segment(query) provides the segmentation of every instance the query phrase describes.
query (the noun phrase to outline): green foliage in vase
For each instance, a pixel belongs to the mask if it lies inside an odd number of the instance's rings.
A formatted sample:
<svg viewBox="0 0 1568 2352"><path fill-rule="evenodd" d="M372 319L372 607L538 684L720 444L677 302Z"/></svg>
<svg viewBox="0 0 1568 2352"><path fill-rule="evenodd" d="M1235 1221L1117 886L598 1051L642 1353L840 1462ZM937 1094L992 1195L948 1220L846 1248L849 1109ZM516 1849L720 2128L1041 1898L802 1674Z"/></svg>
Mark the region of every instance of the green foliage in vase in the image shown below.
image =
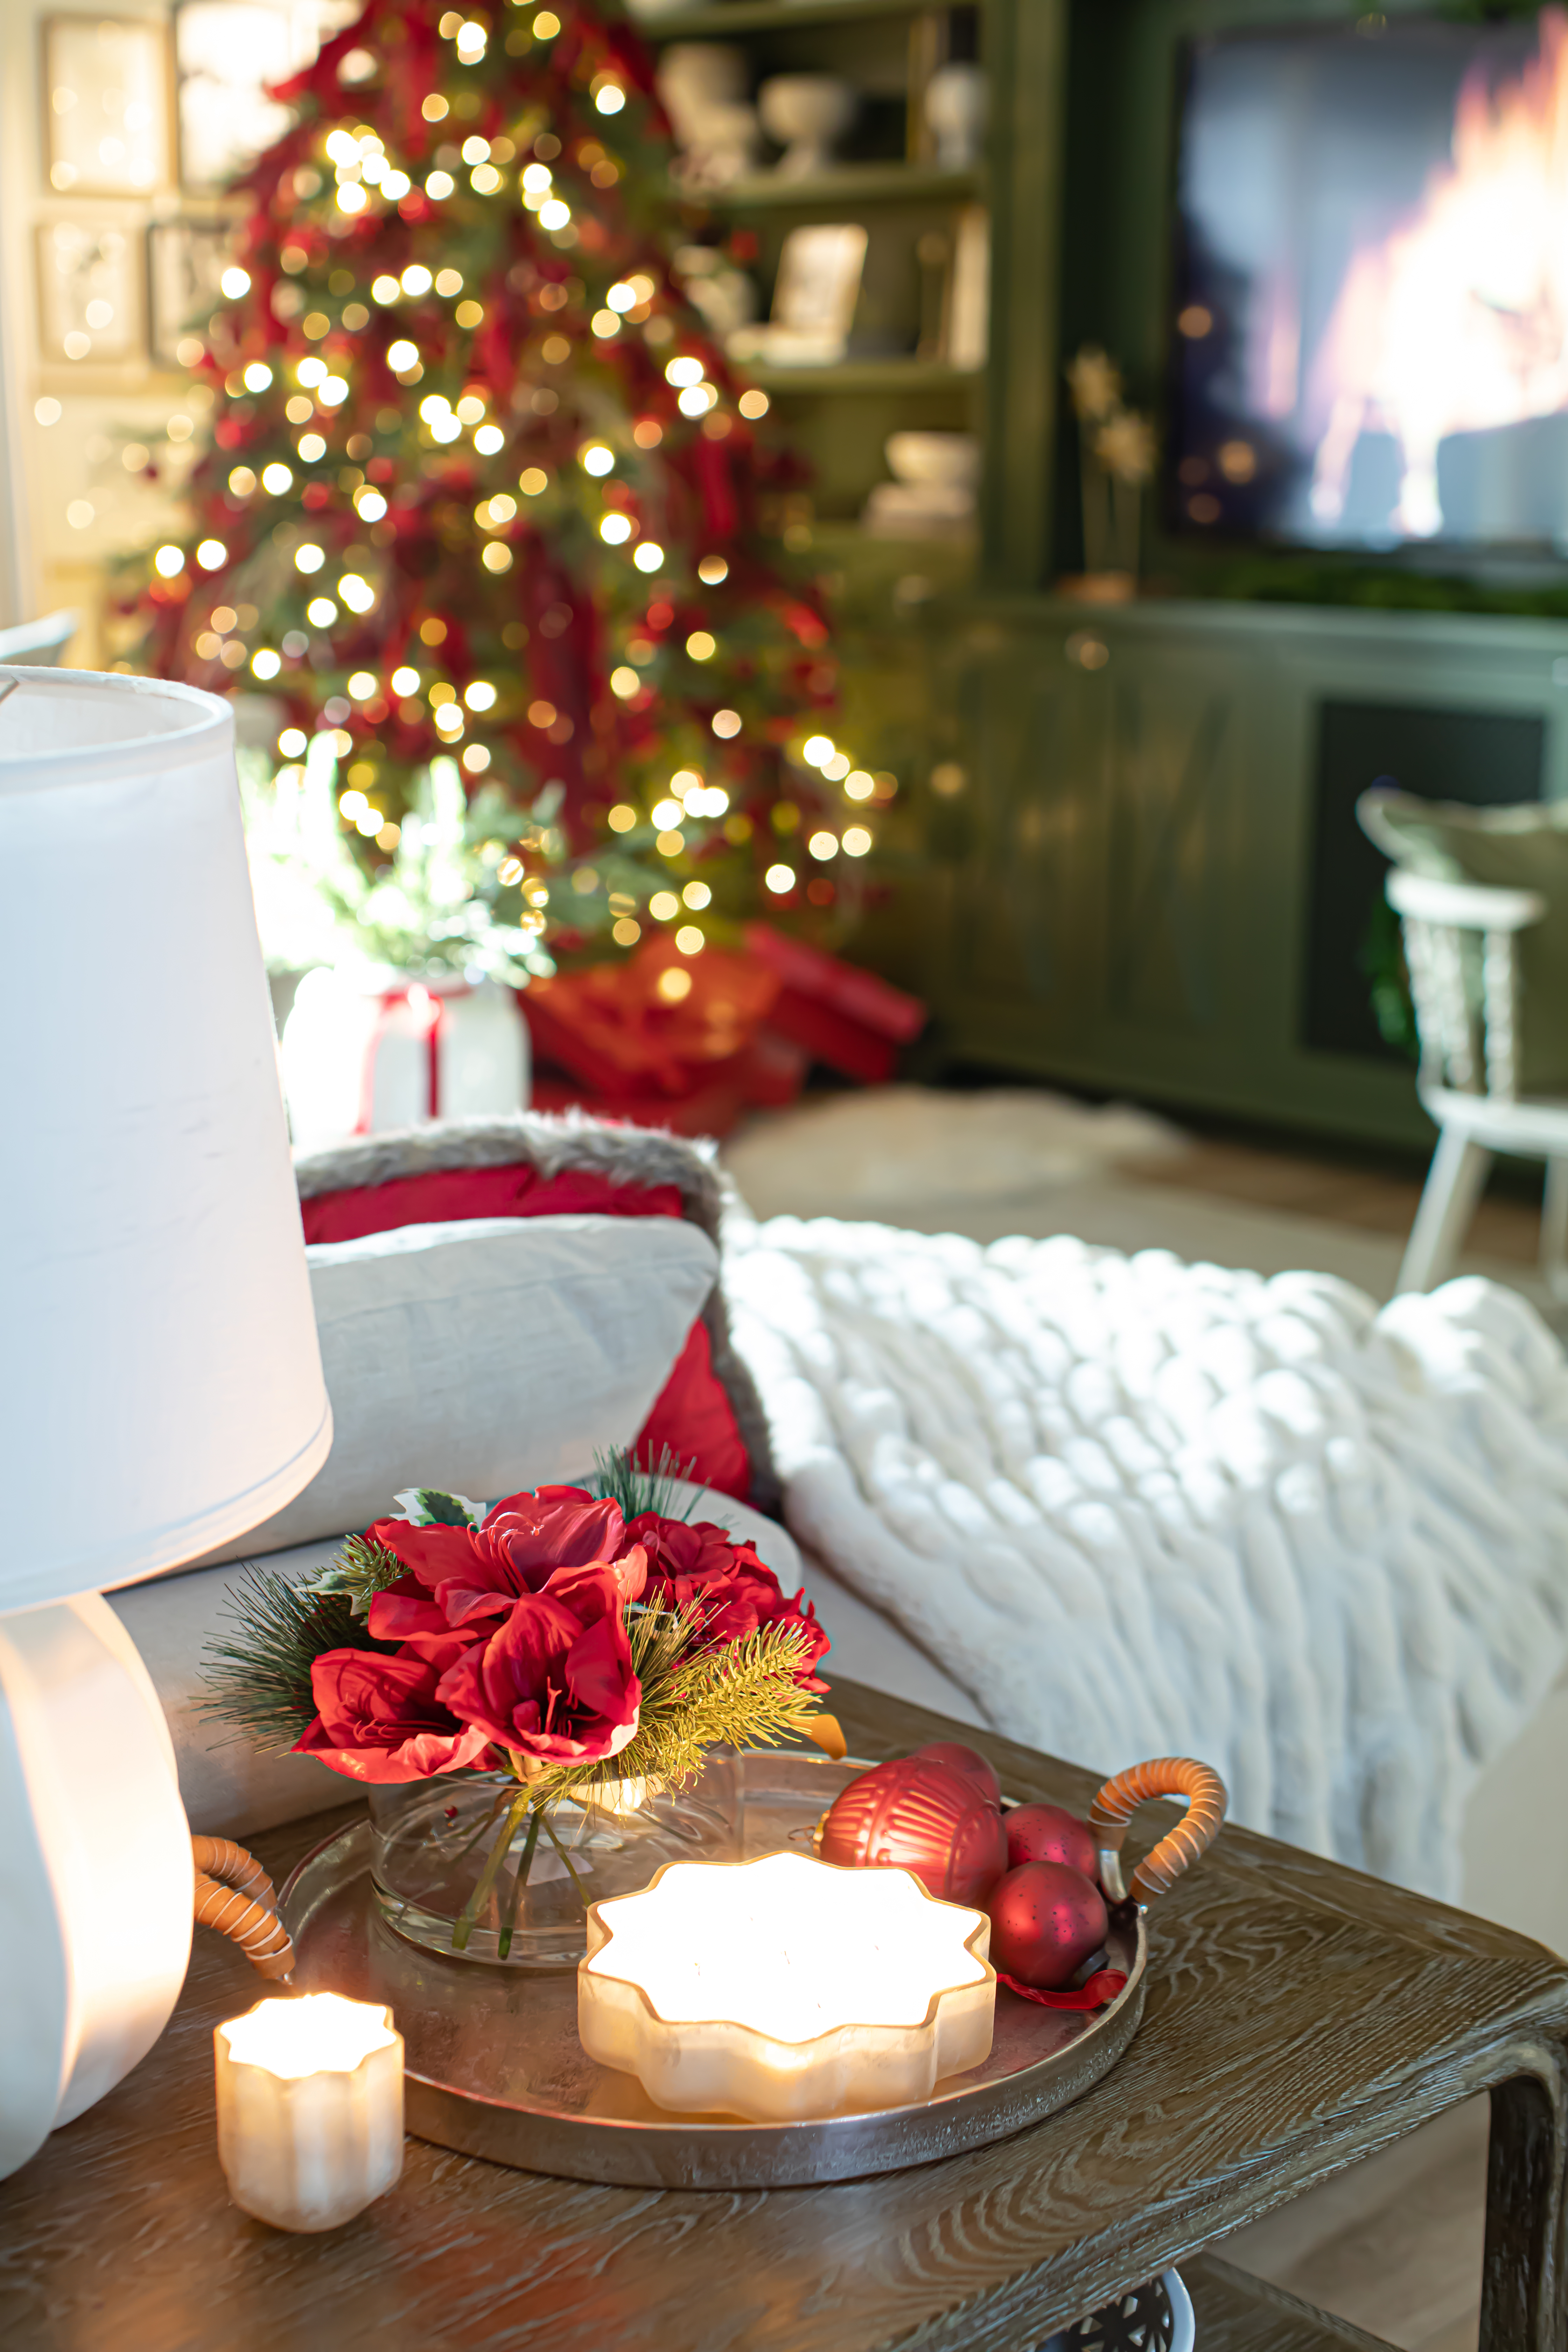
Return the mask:
<svg viewBox="0 0 1568 2352"><path fill-rule="evenodd" d="M310 1674L314 1660L335 1649L356 1648L383 1653L389 1646L373 1640L363 1623L354 1579L362 1572L357 1565L344 1568L344 1582L331 1590L321 1580L296 1584L276 1570L247 1566L226 1610L229 1623L208 1642L205 1661L205 1690L199 1711L231 1725L236 1732L267 1750L289 1750L315 1717L316 1708ZM350 1542L363 1552L373 1550L355 1537Z"/></svg>

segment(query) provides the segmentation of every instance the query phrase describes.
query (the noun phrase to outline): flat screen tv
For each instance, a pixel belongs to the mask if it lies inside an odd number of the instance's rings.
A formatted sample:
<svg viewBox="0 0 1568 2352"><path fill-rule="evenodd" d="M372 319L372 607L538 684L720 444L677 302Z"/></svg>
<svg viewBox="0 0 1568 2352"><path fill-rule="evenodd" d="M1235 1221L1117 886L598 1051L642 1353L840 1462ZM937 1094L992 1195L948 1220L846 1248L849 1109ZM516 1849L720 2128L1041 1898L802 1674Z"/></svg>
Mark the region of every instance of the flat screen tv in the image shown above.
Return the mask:
<svg viewBox="0 0 1568 2352"><path fill-rule="evenodd" d="M1422 544L1462 551L1516 548L1568 557L1568 10L1554 5L1534 16L1484 23L1370 16L1361 26L1224 35L1197 41L1188 52L1181 120L1166 499L1169 520L1186 536L1382 551Z"/></svg>

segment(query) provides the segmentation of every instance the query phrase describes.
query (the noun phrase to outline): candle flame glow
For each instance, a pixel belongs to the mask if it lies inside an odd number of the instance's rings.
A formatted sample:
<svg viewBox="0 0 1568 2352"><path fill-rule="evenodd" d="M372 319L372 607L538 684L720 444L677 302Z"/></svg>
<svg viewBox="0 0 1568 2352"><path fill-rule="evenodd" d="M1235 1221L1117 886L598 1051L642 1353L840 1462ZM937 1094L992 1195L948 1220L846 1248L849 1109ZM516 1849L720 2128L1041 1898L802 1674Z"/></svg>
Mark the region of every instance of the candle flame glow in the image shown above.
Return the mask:
<svg viewBox="0 0 1568 2352"><path fill-rule="evenodd" d="M329 1992L263 2000L246 2014L220 2026L234 2061L260 2066L279 2078L293 2079L325 2071L353 2072L372 2052L385 2047L395 2039L388 2011L383 2006L354 2001Z"/></svg>
<svg viewBox="0 0 1568 2352"><path fill-rule="evenodd" d="M661 2018L674 2024L723 2019L786 2042L805 2042L845 2024L910 2026L921 2024L940 1990L985 1981L986 1962L965 1947L981 1915L931 1899L909 1873L899 1870L847 1871L783 1852L743 1865L670 1864L652 1889L597 1906L611 1940L583 1964L587 1971L637 1983Z"/></svg>

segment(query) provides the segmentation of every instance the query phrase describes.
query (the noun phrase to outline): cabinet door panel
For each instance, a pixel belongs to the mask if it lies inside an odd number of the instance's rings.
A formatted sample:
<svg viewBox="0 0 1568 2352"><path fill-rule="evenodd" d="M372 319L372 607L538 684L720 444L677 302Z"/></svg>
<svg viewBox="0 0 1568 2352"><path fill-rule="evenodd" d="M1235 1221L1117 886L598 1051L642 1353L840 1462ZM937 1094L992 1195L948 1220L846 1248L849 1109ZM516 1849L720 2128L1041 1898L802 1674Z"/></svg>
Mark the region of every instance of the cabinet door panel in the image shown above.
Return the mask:
<svg viewBox="0 0 1568 2352"><path fill-rule="evenodd" d="M1225 1027L1233 992L1229 975L1237 866L1238 768L1242 718L1234 684L1212 673L1151 674L1120 662L1111 697L1105 877L1105 1003L1112 1018L1195 1033L1213 1033Z"/></svg>
<svg viewBox="0 0 1568 2352"><path fill-rule="evenodd" d="M1053 1028L1081 1010L1083 946L1080 898L1091 800L1098 776L1096 715L1081 693L1081 680L1030 635L971 662L962 681L966 738L973 751L969 854L963 864L955 906L952 979L963 996L1027 1003Z"/></svg>

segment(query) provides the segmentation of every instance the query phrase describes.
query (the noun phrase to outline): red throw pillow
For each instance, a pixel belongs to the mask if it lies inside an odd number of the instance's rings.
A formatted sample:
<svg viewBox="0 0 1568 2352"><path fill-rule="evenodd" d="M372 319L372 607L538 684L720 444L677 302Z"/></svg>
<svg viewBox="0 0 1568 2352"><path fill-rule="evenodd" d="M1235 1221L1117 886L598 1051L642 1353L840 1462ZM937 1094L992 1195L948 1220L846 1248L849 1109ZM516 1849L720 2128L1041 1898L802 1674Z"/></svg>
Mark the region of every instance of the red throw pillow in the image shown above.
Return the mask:
<svg viewBox="0 0 1568 2352"><path fill-rule="evenodd" d="M548 1178L525 1162L500 1166L439 1171L313 1196L300 1202L306 1243L341 1242L415 1223L459 1222L486 1217L584 1213L637 1217L681 1215L681 1199L676 1185L636 1187L591 1171L565 1171ZM752 1466L729 1396L714 1370L707 1327L699 1317L634 1445L635 1459L656 1462L666 1446L691 1478L744 1502L750 1496Z"/></svg>

